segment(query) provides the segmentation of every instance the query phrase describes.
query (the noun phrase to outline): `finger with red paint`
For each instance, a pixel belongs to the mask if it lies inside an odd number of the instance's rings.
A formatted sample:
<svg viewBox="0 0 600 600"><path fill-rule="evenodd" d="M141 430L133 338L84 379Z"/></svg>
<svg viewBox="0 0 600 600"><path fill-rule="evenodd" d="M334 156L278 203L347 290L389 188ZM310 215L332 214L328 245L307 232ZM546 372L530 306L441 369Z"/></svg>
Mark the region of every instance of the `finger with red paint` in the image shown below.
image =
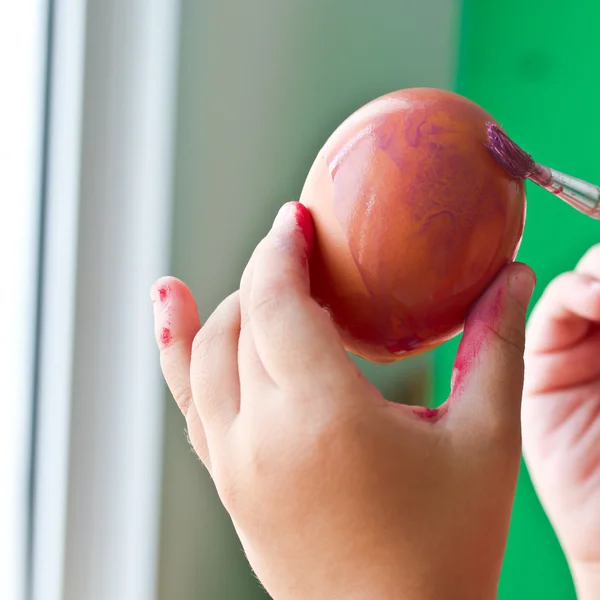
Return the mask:
<svg viewBox="0 0 600 600"><path fill-rule="evenodd" d="M387 402L349 360L329 315L311 298L307 265L314 237L310 213L299 203L283 206L269 234L256 249L242 279L240 292L224 302L191 342L193 327L189 309L170 317L171 344L186 339L172 365L164 356L163 369L172 389L189 373L189 386L206 435L211 472L218 491L233 520L254 570L275 598L359 597L364 589L371 598L440 598L451 593L464 599L494 597L501 563L519 461L519 406L522 381L522 344L526 304L534 284L530 271L520 264L506 268L470 314L458 358L453 395L440 410L423 410ZM156 328L160 342L163 323L159 317Z"/></svg>
<svg viewBox="0 0 600 600"><path fill-rule="evenodd" d="M574 576L580 599L585 600L600 597L600 360L600 246L595 246L586 253L573 271L560 275L548 286L532 313L529 323L523 408L523 437L525 458L535 487L561 542Z"/></svg>
<svg viewBox="0 0 600 600"><path fill-rule="evenodd" d="M188 287L178 279L171 277L164 277L155 282L151 289L151 295L154 311L155 334L160 353L161 369L171 392L186 421L190 443L202 461L207 465L209 459L203 427L193 401L189 374L192 345L195 336L200 329L200 321L194 298Z"/></svg>
<svg viewBox="0 0 600 600"><path fill-rule="evenodd" d="M468 439L474 430L493 440L499 433L504 441L508 434L513 440L513 445L520 453L520 418L524 371L524 360L526 313L536 282L535 275L529 267L520 263L513 263L504 269L471 311L466 320L464 331L455 362L452 377L451 405L452 409L450 417L460 435Z"/></svg>

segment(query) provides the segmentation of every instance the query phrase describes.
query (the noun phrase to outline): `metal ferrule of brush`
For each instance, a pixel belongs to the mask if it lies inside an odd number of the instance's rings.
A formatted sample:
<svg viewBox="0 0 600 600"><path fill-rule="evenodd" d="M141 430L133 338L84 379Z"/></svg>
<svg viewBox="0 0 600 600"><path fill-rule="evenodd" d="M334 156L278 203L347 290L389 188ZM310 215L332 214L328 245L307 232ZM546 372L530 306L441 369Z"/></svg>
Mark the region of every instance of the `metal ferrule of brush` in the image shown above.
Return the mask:
<svg viewBox="0 0 600 600"><path fill-rule="evenodd" d="M562 199L578 211L591 217L596 219L600 219L600 187L594 185L584 181L549 168L538 165L536 169L529 178L535 183Z"/></svg>

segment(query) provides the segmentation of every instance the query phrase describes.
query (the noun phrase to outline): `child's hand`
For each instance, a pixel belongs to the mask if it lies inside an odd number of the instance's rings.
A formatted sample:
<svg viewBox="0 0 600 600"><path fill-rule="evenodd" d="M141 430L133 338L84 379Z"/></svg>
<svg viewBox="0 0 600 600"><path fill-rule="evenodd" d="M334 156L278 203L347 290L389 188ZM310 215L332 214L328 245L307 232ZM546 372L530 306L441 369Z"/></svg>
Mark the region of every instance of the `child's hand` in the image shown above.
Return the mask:
<svg viewBox="0 0 600 600"><path fill-rule="evenodd" d="M600 598L600 246L596 246L584 256L574 272L563 274L550 284L531 316L527 340L525 389L523 408L523 428L525 456L537 491L557 532L571 566L581 597Z"/></svg>
<svg viewBox="0 0 600 600"><path fill-rule="evenodd" d="M520 457L520 413L525 309L534 287L534 276L525 265L511 265L503 271L469 316L456 365L453 395L442 409L435 411L388 403L362 376L345 352L329 315L310 298L307 259L312 241L312 221L305 207L292 202L282 209L270 233L256 250L242 278L240 291L224 301L201 329L192 294L180 281L170 278L158 281L153 290L157 336L164 375L187 421L191 443L211 473L223 503L231 515L251 564L268 591L278 600L427 599L452 598L484 600L494 598L506 539Z"/></svg>

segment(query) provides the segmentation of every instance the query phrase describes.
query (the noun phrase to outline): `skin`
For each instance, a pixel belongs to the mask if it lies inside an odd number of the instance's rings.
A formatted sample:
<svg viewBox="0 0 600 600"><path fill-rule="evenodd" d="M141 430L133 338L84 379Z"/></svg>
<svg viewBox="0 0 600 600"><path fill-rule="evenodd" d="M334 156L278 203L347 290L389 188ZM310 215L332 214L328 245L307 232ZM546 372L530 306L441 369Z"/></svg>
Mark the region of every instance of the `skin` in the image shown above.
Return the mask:
<svg viewBox="0 0 600 600"><path fill-rule="evenodd" d="M393 362L437 345L460 333L467 312L506 263L513 260L523 232L525 204L524 182L509 175L487 149L487 125L495 120L478 105L454 93L430 89L409 89L382 96L358 110L336 130L319 153L306 180L300 199L311 211L316 222L316 246L311 259L312 295L332 312L347 350L377 363Z"/></svg>
<svg viewBox="0 0 600 600"><path fill-rule="evenodd" d="M370 600L491 599L495 597L519 466L525 310L536 281L529 267L517 263L504 268L467 317L464 341L459 352L451 397L439 411L416 411L411 407L387 402L348 358L335 325L310 294L307 263L313 238L312 221L304 206L292 202L282 208L269 234L258 246L244 272L239 290L224 301L201 328L191 291L177 278L161 278L152 289L156 335L163 374L185 418L191 443L210 472L222 502L230 514L251 565L268 592L277 600Z"/></svg>
<svg viewBox="0 0 600 600"><path fill-rule="evenodd" d="M600 596L600 360L600 247L596 246L585 254L573 272L563 274L553 281L546 290L530 318L526 356L526 374L522 415L525 458L539 496L556 531L571 567L580 600L593 600Z"/></svg>

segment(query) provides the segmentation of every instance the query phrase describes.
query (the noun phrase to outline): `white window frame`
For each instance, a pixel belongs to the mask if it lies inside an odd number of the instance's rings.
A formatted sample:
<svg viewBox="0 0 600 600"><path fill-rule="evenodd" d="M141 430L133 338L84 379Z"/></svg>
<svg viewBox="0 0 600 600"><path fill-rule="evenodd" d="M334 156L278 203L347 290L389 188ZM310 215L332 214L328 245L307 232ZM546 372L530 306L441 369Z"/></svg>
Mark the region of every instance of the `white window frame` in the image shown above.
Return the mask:
<svg viewBox="0 0 600 600"><path fill-rule="evenodd" d="M37 400L37 432L34 462L32 600L148 600L155 597L159 517L164 387L159 374L148 291L153 280L164 274L169 264L171 190L179 3L175 0L54 0L53 15L48 154L41 301L40 366Z"/></svg>
<svg viewBox="0 0 600 600"><path fill-rule="evenodd" d="M21 0L0 5L0 153L0 271L2 275L2 292L0 296L0 313L3 317L0 350L0 521L0 587L2 598L9 600L22 600L27 592L27 577L30 542L30 477L36 336L39 244L44 126L44 92L46 76L46 44L48 0Z"/></svg>

